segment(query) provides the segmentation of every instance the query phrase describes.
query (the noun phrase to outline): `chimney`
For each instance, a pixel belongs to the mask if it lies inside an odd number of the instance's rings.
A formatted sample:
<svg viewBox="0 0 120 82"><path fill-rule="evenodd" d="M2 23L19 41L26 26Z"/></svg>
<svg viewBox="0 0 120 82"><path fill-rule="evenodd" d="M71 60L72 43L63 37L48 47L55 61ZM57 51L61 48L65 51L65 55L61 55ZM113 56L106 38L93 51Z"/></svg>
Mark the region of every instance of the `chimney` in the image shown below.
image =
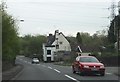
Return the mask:
<svg viewBox="0 0 120 82"><path fill-rule="evenodd" d="M49 34L49 36L54 36L51 34Z"/></svg>
<svg viewBox="0 0 120 82"><path fill-rule="evenodd" d="M59 30L55 30L55 38L58 38L59 34Z"/></svg>

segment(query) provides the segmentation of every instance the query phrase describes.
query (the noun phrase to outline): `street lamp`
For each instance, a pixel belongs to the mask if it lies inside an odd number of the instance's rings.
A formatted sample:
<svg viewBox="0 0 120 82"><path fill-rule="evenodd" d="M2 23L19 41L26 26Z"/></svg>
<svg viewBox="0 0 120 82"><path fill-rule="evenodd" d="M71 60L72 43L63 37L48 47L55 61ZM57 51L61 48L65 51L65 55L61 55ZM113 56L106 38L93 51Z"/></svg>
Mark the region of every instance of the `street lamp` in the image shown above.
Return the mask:
<svg viewBox="0 0 120 82"><path fill-rule="evenodd" d="M24 20L22 19L19 21L24 22Z"/></svg>

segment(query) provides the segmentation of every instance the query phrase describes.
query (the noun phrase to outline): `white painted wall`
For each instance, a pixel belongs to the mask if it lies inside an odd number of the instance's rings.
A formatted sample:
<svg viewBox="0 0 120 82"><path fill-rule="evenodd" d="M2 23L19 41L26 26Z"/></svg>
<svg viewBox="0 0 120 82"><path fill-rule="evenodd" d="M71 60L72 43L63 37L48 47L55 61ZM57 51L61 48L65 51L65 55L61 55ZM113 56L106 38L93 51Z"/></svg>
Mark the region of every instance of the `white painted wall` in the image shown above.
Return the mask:
<svg viewBox="0 0 120 82"><path fill-rule="evenodd" d="M46 53L47 57L51 57L51 61L54 61L54 57L55 47L46 47ZM51 55L47 55L47 50L51 50Z"/></svg>
<svg viewBox="0 0 120 82"><path fill-rule="evenodd" d="M45 47L44 45L43 52L44 50L43 59L45 61L47 61L47 57L51 57L51 61L54 61L54 57L55 47ZM51 50L51 55L47 55L47 50Z"/></svg>
<svg viewBox="0 0 120 82"><path fill-rule="evenodd" d="M59 39L57 41L56 38L52 45L54 45L58 44L59 45L59 49L56 49L56 47L45 47L45 44L43 44L43 60L46 61L47 61L47 57L51 57L51 61L54 61L54 52L61 51L71 51L71 47L70 44L64 36L64 35L60 33L59 35L59 31L57 31L55 35L57 35L54 37ZM47 50L51 50L51 55L47 55ZM62 44L59 43L63 42L62 43Z"/></svg>
<svg viewBox="0 0 120 82"><path fill-rule="evenodd" d="M45 44L43 44L43 60L46 61L47 60L46 51Z"/></svg>
<svg viewBox="0 0 120 82"><path fill-rule="evenodd" d="M56 45L58 42L59 47L60 48L56 50L59 51L71 51L71 47L70 44L65 37L61 34L58 36L57 34L58 40L59 41L55 40L52 45ZM62 42L62 44L59 43Z"/></svg>

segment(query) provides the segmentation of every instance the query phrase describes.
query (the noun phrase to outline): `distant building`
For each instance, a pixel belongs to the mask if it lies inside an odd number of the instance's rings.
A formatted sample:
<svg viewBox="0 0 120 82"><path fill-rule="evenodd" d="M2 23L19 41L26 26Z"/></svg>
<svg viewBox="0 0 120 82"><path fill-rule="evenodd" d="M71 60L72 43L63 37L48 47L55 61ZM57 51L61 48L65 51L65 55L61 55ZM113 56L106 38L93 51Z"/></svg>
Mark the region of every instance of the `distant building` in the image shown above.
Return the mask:
<svg viewBox="0 0 120 82"><path fill-rule="evenodd" d="M50 34L49 35L47 38L47 43L44 43L43 46L43 60L47 62L48 61L55 61L55 56L57 56L57 54L55 53L60 52L70 52L71 50L71 48L70 44L67 39L62 32L59 32L59 30L56 30L54 35Z"/></svg>

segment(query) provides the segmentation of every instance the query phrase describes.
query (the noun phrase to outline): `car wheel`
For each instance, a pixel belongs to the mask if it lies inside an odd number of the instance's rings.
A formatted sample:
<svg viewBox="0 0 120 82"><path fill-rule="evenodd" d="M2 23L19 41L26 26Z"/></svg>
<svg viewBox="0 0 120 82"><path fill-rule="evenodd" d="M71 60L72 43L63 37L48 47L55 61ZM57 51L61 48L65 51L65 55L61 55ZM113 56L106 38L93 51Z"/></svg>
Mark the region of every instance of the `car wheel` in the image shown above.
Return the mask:
<svg viewBox="0 0 120 82"><path fill-rule="evenodd" d="M104 76L105 75L104 71L102 74L101 72L101 76Z"/></svg>
<svg viewBox="0 0 120 82"><path fill-rule="evenodd" d="M72 72L75 73L76 73L75 68L74 70L74 66L72 66Z"/></svg>
<svg viewBox="0 0 120 82"><path fill-rule="evenodd" d="M84 76L84 75L83 71L82 73L79 67L79 72L78 70L79 75Z"/></svg>

